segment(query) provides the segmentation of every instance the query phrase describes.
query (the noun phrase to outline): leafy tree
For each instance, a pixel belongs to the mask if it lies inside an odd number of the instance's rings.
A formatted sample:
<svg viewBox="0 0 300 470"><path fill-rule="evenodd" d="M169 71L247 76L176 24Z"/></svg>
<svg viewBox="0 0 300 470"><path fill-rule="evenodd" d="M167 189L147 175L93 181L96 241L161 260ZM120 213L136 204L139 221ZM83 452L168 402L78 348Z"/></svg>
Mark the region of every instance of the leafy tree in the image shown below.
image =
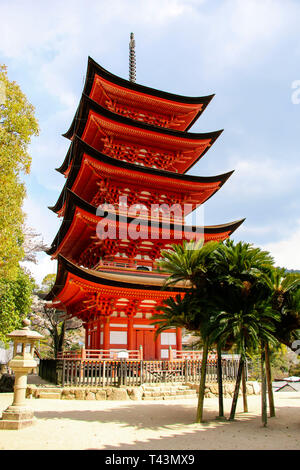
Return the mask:
<svg viewBox="0 0 300 470"><path fill-rule="evenodd" d="M272 292L270 301L273 309L280 313L280 320L277 325L275 335L279 342L282 343L291 348L294 341L298 338L300 327L300 273L295 272L291 273L282 268L274 268L270 276L270 285Z"/></svg>
<svg viewBox="0 0 300 470"><path fill-rule="evenodd" d="M210 318L213 314L214 304L210 302L211 296L207 294L212 285L211 272L211 268L213 264L213 255L218 246L217 242L209 242L203 246L198 243L184 241L182 245L173 245L171 250L162 250L161 254L162 258L159 263L159 268L169 274L169 276L166 281L166 285L174 285L184 280L191 288L191 292L182 301L178 298L174 302L172 298L159 309L164 313L157 318L162 322L162 329L160 331L169 325L176 326L176 321L184 327L190 330L193 329L200 332L203 342L203 346L200 381L196 422L203 422L203 411L207 360L210 342Z"/></svg>
<svg viewBox="0 0 300 470"><path fill-rule="evenodd" d="M219 245L218 242L210 242L203 245L200 243L190 242L184 241L182 245L172 245L172 249L161 251L161 258L158 264L158 269L170 274L166 281L166 285L175 285L177 282L184 281L194 289L207 285L210 280L210 270L213 264L213 260L212 255Z"/></svg>
<svg viewBox="0 0 300 470"><path fill-rule="evenodd" d="M20 178L22 173L29 173L31 161L28 149L32 136L38 134L38 124L34 115L34 109L16 83L9 80L5 66L0 66L0 85L1 89L0 112L0 275L7 280L12 279L17 279L19 275L19 261L24 257L23 242L24 238L22 228L24 217L22 206L25 195L25 187Z"/></svg>
<svg viewBox="0 0 300 470"><path fill-rule="evenodd" d="M16 278L12 280L4 278L0 278L0 339L4 344L8 344L7 334L16 329L20 328L22 325L21 320L29 314L31 309L32 293L35 283L33 279L21 268L19 266Z"/></svg>
<svg viewBox="0 0 300 470"><path fill-rule="evenodd" d="M54 285L55 283L56 278L56 274L47 274L43 279L39 291L41 294L45 294L49 292Z"/></svg>
<svg viewBox="0 0 300 470"><path fill-rule="evenodd" d="M196 317L203 341L203 356L197 420L202 421L203 417L203 402L205 382L205 369L209 344L216 343L220 353L220 347L227 349L234 345L240 354L240 360L230 418L234 418L241 379L247 353L274 341L275 325L278 317L268 302L272 291L269 284L269 278L273 263L273 259L269 253L254 247L250 244L241 242L234 244L230 239L224 243L208 244L200 249L191 250L187 243L162 252L163 259L160 263L160 267L169 274L167 284L173 285L180 281L187 281L191 289L187 301L168 301L162 311L161 321L165 318L165 326L180 324L188 329Z"/></svg>
<svg viewBox="0 0 300 470"><path fill-rule="evenodd" d="M241 379L247 352L256 350L262 345L262 351L269 342L275 342L274 334L276 321L278 321L278 316L268 302L271 292L269 278L273 268L273 259L269 253L254 247L250 244L241 242L234 244L231 240L227 240L224 244L220 245L215 254L215 269L219 279L219 284L215 301L219 308L220 313L216 318L216 328L213 335L215 340L223 344L229 340L234 342L240 354L240 360L230 418L234 419ZM264 352L261 357L264 361Z"/></svg>

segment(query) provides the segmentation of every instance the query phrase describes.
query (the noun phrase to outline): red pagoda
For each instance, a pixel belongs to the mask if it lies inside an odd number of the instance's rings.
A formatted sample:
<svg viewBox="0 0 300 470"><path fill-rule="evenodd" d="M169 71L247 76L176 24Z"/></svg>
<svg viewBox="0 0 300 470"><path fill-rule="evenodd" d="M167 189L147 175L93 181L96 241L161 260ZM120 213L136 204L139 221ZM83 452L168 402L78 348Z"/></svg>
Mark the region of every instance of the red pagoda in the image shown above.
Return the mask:
<svg viewBox="0 0 300 470"><path fill-rule="evenodd" d="M49 208L64 220L48 252L58 263L56 282L46 299L55 307L66 311L66 318L77 317L82 320L86 333L85 349L96 350L105 357L112 357L120 351L133 358L138 350L142 350L144 359L167 359L171 347L175 354L182 349L181 329L167 330L154 340L155 327L150 323L157 307L165 298L184 293L186 289L183 285L171 290L162 288L166 276L154 270L162 249L186 239L225 240L244 220L221 225L200 227L197 231L184 224L180 211L170 211L170 207L185 208L184 215L193 211L220 189L232 172L212 177L192 176L185 174L210 148L221 132L199 133L187 132L214 96L188 97L164 92L137 84L132 78L128 81L111 74L89 57L85 84L81 99L70 129L64 135L71 143L64 161L58 171L66 177L66 183L55 205ZM110 221L115 236L107 236L107 222Z"/></svg>

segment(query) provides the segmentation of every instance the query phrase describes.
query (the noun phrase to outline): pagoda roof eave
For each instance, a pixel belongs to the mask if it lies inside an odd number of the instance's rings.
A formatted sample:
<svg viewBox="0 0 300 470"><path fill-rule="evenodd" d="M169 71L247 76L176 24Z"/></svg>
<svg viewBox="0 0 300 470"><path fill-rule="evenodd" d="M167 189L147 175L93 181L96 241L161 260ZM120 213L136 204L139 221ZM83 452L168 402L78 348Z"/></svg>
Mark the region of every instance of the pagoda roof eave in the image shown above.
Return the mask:
<svg viewBox="0 0 300 470"><path fill-rule="evenodd" d="M139 84L125 79L113 74L105 69L89 56L85 83L84 86L84 93L89 96L94 82L95 75L98 75L108 81L129 90L156 97L161 98L167 101L188 104L203 104L201 109L187 127L186 132L193 125L206 108L215 95L215 94L199 97L193 97L175 94L163 91Z"/></svg>
<svg viewBox="0 0 300 470"><path fill-rule="evenodd" d="M68 151L67 156L71 162L71 166L66 183L55 205L48 208L54 212L58 211L62 208L66 189L71 189L81 167L83 154L87 154L99 162L107 164L111 166L116 167L129 172L137 172L144 176L155 177L159 176L166 178L170 181L187 182L192 185L201 184L206 184L220 182L219 187L208 197L211 197L223 185L232 174L234 170L226 173L214 176L197 176L178 173L138 165L113 158L98 151L77 136L76 135L71 145L71 150Z"/></svg>
<svg viewBox="0 0 300 470"><path fill-rule="evenodd" d="M138 274L121 272L118 273L97 271L81 267L73 263L61 255L58 255L58 261L57 274L55 284L43 300L50 301L58 297L58 296L65 287L68 276L70 274L88 283L90 288L92 284L96 289L100 285L113 288L130 289L134 291L157 291L155 292L168 291L173 293L185 293L189 286L182 282L173 287L169 287L164 285L167 276L139 272Z"/></svg>
<svg viewBox="0 0 300 470"><path fill-rule="evenodd" d="M210 147L223 131L223 129L216 131L204 133L195 133L170 129L155 126L138 121L135 121L129 118L112 112L103 107L90 98L84 93L83 93L78 107L71 125L68 131L62 136L71 140L76 133L81 138L90 109L91 110L109 120L132 127L141 129L150 132L162 135L175 137L187 140L187 141L209 139L211 140ZM201 158L208 149L208 148L201 154ZM193 162L191 166L196 162Z"/></svg>
<svg viewBox="0 0 300 470"><path fill-rule="evenodd" d="M67 189L66 208L63 221L50 247L46 252L49 255L54 255L57 251L64 240L73 221L76 208L78 208L86 212L93 217L97 217L97 208L88 203L71 191ZM198 231L202 230L204 234L215 234L227 232L231 235L244 221L245 219L223 224L211 226L197 227ZM184 229L185 232L195 233L194 227L174 222L170 224L170 230L180 230ZM128 224L137 219L134 217L127 217ZM158 220L153 222L158 224L159 228L163 227L163 222ZM145 219L144 221L146 225L149 221ZM122 215L119 217L122 219Z"/></svg>

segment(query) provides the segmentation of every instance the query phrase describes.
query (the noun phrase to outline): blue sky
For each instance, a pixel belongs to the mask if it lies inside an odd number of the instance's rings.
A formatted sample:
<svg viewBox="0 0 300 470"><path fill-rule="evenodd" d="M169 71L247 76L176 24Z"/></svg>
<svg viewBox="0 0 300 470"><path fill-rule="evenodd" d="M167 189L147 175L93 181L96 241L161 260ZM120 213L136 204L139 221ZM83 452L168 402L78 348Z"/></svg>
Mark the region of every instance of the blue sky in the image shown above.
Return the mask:
<svg viewBox="0 0 300 470"><path fill-rule="evenodd" d="M190 132L206 132L225 129L214 145L188 173L202 176L219 174L235 169L234 174L214 197L205 204L204 219L206 225L220 224L246 217L246 221L234 235L233 239L247 241L270 251L279 265L294 269L300 268L300 193L299 189L300 171L299 147L300 123L299 85L300 75L300 2L295 0L117 0L64 1L0 0L1 31L0 62L7 65L9 78L17 81L35 108L41 131L39 137L34 138L30 147L32 158L31 174L26 178L27 196L24 206L28 224L42 234L46 243L51 244L61 222L47 207L55 204L65 179L54 170L63 161L70 142L61 136L69 127L81 95L89 55L106 69L119 76L128 78L128 47L130 31L135 32L137 63L137 83L178 94L196 96L216 94L209 106L192 128ZM29 267L39 283L46 273L56 273L56 263L51 261L47 255L40 255L38 265Z"/></svg>

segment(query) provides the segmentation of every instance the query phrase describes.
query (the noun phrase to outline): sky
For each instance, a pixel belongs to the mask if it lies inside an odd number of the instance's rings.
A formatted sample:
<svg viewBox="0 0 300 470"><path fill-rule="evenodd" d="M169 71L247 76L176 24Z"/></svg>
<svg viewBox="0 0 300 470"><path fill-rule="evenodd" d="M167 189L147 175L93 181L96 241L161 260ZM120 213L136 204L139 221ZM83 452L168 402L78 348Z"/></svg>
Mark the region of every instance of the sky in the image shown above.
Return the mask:
<svg viewBox="0 0 300 470"><path fill-rule="evenodd" d="M35 108L40 127L40 135L32 140L29 150L32 157L31 174L25 177L27 195L24 205L28 225L38 231L49 246L53 240L62 221L47 208L56 202L65 181L63 176L55 170L62 163L70 143L62 134L68 130L81 96L86 72L88 55L115 75L128 79L128 49L130 33L134 32L136 41L137 83L173 93L189 96L202 96L215 93L215 97L189 132L207 132L225 129L213 146L188 173L200 176L211 176L235 170L227 182L204 206L204 225L215 225L247 218L232 237L236 241L243 240L270 251L277 265L292 269L300 269L300 170L299 147L300 125L300 2L295 0L110 0L68 1L0 0L1 35L0 42L0 62L7 66L9 79L17 82ZM37 265L27 265L39 284L47 273L56 273L56 264L47 254L39 254Z"/></svg>

